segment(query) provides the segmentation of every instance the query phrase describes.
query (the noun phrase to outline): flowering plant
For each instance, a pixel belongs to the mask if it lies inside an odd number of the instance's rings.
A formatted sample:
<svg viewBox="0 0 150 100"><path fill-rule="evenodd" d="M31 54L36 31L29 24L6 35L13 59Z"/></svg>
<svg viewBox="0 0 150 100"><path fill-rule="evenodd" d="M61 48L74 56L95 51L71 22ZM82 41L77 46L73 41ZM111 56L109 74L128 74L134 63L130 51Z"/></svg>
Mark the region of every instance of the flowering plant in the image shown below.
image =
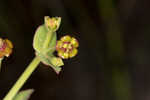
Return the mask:
<svg viewBox="0 0 150 100"><path fill-rule="evenodd" d="M37 67L40 62L41 62L53 68L58 75L61 70L61 66L65 65L64 64L62 59L66 59L74 57L77 53L78 51L77 49L79 45L78 41L73 37L68 36L70 35L64 36L59 40L57 42L57 36L56 32L59 28L61 22L61 18L59 17L54 17L50 18L49 16L45 16L44 20L44 24L39 26L36 31L34 36L33 43L33 47L35 51L35 57L33 60L25 70L14 85L10 90L3 100L27 100L33 91L32 89L27 90L20 92L19 91L24 84L30 76L32 73ZM0 37L0 63L1 63L5 55L6 56L8 57L12 52L13 45L12 44L8 39L1 39ZM56 56L55 57L54 52L57 51L58 56Z"/></svg>

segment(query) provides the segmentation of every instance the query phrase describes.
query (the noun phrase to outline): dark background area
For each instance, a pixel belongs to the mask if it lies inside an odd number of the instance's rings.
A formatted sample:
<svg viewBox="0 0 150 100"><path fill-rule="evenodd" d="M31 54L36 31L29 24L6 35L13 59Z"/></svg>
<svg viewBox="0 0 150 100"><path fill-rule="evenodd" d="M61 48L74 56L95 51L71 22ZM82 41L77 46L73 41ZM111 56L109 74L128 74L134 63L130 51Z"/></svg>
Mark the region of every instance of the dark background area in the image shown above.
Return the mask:
<svg viewBox="0 0 150 100"><path fill-rule="evenodd" d="M58 16L62 17L62 23L60 28L58 31L58 38L67 34L75 37L79 40L80 46L78 55L72 59L66 60L60 75L56 75L53 69L41 63L39 66L29 79L22 89L22 90L31 88L35 89L35 91L29 100L111 100L149 100L150 98L150 49L150 12L149 14L150 6L150 0L0 0L0 37L7 38L12 41L14 45L13 54L8 58L3 61L2 68L0 75L0 98L2 99L18 78L33 58L34 56L34 52L32 44L34 33L38 26L44 23L44 16Z"/></svg>

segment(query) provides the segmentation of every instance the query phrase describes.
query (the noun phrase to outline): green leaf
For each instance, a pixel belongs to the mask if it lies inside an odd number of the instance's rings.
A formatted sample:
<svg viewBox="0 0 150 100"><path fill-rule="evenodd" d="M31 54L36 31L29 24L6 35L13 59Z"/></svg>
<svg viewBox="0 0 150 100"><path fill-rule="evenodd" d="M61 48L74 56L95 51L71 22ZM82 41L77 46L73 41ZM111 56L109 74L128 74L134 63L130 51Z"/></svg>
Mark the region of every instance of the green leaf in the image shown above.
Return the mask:
<svg viewBox="0 0 150 100"><path fill-rule="evenodd" d="M32 89L27 89L29 90L25 90L18 93L13 99L14 100L28 100L31 95L32 94L34 90Z"/></svg>
<svg viewBox="0 0 150 100"><path fill-rule="evenodd" d="M54 69L57 74L59 74L60 70L61 72L61 67L59 67L64 65L64 64L61 58L57 57L56 58L53 54L49 54L45 55L41 53L36 52L36 55L40 58L41 62L43 62L45 64L50 66Z"/></svg>
<svg viewBox="0 0 150 100"><path fill-rule="evenodd" d="M46 27L44 26L46 25L41 25L41 27L40 25L36 31L35 36L34 34L33 46L36 51L40 53L43 52L47 52L47 51L51 53L53 53L55 51L56 41L57 40L56 36L56 32L52 33L49 32L51 31L48 31ZM47 47L45 48L44 49L44 44L46 40L47 36L48 33L52 35L53 36L47 38L51 38L51 39Z"/></svg>

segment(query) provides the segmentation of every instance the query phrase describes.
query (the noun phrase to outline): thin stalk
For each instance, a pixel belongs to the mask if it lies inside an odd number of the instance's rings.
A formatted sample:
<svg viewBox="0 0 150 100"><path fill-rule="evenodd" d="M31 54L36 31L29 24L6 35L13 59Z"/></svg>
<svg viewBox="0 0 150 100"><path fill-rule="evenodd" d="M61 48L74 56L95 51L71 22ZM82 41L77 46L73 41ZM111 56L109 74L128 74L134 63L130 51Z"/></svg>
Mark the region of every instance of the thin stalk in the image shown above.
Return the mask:
<svg viewBox="0 0 150 100"><path fill-rule="evenodd" d="M25 70L18 80L17 81L13 86L6 96L5 96L3 100L12 100L16 94L17 94L20 89L25 83L32 73L37 67L40 62L40 61L36 56L33 60Z"/></svg>

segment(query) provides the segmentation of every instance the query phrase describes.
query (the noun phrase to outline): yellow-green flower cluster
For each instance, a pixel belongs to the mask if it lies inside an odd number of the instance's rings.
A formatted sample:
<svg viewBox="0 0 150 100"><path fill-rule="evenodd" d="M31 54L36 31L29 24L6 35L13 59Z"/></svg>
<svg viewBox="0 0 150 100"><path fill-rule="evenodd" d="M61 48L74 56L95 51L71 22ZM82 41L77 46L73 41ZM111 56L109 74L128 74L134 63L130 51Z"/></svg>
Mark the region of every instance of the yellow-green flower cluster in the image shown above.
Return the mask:
<svg viewBox="0 0 150 100"><path fill-rule="evenodd" d="M49 16L45 16L45 20L44 18L45 22L45 24L47 28L51 31L56 31L59 27L61 22L61 18L59 17L54 17L50 18Z"/></svg>
<svg viewBox="0 0 150 100"><path fill-rule="evenodd" d="M0 58L3 58L4 56L8 57L12 52L12 50L13 46L11 41L7 39L4 39L0 38Z"/></svg>
<svg viewBox="0 0 150 100"><path fill-rule="evenodd" d="M58 56L64 59L72 58L72 57L76 56L78 52L77 48L79 47L79 43L78 42L74 37L70 37L68 34L67 36L63 36L60 40L57 41L56 49L58 53Z"/></svg>

